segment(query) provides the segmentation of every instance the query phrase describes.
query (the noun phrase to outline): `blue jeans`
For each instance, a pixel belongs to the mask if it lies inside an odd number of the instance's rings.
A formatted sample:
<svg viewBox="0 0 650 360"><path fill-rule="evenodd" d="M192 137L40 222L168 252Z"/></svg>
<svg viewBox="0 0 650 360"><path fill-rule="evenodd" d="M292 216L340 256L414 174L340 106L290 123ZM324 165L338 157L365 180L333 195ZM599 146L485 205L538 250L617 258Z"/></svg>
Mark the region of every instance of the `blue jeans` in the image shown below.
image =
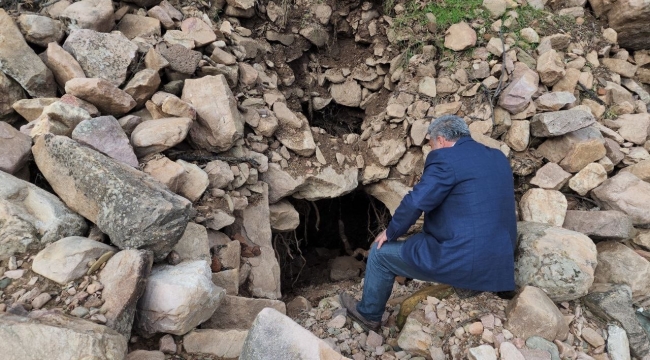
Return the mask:
<svg viewBox="0 0 650 360"><path fill-rule="evenodd" d="M377 249L377 244L373 242L368 258L364 281L362 300L357 304L357 311L368 320L373 321L381 321L386 305L392 291L394 280L396 276L401 276L426 281L436 281L428 274L424 273L419 269L405 262L400 254L404 244L403 240L393 242L385 242L380 249Z"/></svg>

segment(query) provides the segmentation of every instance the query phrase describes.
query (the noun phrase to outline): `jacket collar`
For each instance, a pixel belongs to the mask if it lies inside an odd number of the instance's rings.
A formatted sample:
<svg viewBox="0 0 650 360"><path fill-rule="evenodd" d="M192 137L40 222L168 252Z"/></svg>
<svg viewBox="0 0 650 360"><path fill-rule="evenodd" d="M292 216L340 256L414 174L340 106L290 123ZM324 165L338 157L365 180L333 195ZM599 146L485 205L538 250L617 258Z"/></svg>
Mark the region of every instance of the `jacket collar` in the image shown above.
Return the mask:
<svg viewBox="0 0 650 360"><path fill-rule="evenodd" d="M469 136L465 136L460 138L455 142L455 146L457 146L465 142L472 140L473 139Z"/></svg>

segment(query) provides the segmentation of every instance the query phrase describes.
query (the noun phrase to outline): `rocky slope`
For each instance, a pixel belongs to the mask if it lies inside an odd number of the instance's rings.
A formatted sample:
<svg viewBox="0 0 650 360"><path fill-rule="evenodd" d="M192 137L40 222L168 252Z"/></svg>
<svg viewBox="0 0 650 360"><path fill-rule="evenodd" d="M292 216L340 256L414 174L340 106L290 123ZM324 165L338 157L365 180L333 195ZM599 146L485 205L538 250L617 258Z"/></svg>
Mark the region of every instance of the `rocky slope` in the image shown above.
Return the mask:
<svg viewBox="0 0 650 360"><path fill-rule="evenodd" d="M183 3L149 0L114 3L109 0L60 1L43 4L14 4L0 11L0 340L9 359L73 358L128 359L198 358L285 359L292 356L304 358L563 359L622 359L650 357L649 320L642 314L650 296L650 160L649 57L644 21L650 5L629 1L531 1L484 0L465 21L439 25L425 3L399 2L382 8L371 2L257 2L246 0ZM401 300L426 284L396 284L381 333L366 333L346 318L334 296L342 289L359 292L362 263L349 257L332 261L331 279L356 279L321 289L308 289L292 300L281 293L280 253L272 236L296 230L301 219L289 198L311 201L334 198L362 189L393 211L416 181L429 151L425 136L430 119L447 114L463 116L476 142L501 150L511 161L518 199L517 297L509 301L487 294L468 300L431 294L416 305L401 329L397 325Z"/></svg>

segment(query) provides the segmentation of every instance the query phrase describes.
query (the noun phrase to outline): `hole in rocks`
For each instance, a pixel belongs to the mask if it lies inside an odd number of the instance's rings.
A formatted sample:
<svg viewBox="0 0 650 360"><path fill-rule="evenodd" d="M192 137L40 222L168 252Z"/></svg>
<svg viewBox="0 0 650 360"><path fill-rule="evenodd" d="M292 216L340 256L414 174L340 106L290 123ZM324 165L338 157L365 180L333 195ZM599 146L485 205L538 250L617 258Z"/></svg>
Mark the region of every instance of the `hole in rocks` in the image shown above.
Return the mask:
<svg viewBox="0 0 650 360"><path fill-rule="evenodd" d="M340 105L333 101L321 110L312 112L312 117L310 120L310 125L322 128L329 134L333 136L340 136L351 133L362 134L361 128L365 115L364 111L359 108L353 108ZM309 107L308 103L302 103L303 113L309 114Z"/></svg>
<svg viewBox="0 0 650 360"><path fill-rule="evenodd" d="M357 190L347 195L332 199L326 199L312 202L304 200L291 200L300 215L300 224L295 231L274 234L274 242L281 268L283 294L292 293L294 289L331 282L329 262L341 256L352 256L360 262L351 262L362 266L354 278L361 275L366 252L377 235L386 228L391 217L389 211L384 204L367 194L362 190ZM343 280L339 274L336 280Z"/></svg>

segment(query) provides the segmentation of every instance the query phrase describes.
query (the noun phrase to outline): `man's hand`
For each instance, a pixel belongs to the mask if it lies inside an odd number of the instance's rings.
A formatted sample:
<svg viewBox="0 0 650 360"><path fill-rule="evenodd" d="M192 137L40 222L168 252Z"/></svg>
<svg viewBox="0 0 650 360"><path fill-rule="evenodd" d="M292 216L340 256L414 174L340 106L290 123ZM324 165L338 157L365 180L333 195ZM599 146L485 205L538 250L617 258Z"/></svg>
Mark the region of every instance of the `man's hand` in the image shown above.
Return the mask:
<svg viewBox="0 0 650 360"><path fill-rule="evenodd" d="M378 235L374 241L375 242L377 243L377 249L380 249L383 244L383 243L387 241L386 230L384 230Z"/></svg>

